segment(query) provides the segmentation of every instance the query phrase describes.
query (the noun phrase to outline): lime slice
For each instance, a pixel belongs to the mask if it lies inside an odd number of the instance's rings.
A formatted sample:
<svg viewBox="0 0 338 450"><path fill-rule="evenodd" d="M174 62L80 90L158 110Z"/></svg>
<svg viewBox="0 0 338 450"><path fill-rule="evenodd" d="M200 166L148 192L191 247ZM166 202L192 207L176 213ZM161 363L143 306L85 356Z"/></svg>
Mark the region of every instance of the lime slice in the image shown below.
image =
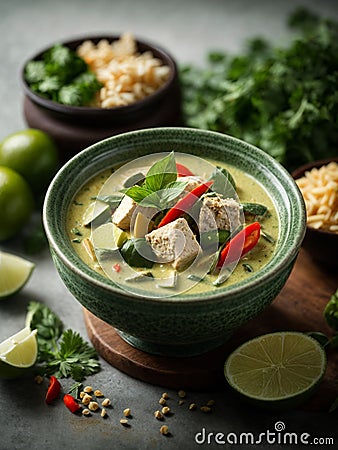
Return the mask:
<svg viewBox="0 0 338 450"><path fill-rule="evenodd" d="M10 337L1 343L0 344L0 378L14 378L23 374L28 369L32 367L36 362L38 349L36 336L37 330L31 331L29 327L25 327L20 331Z"/></svg>
<svg viewBox="0 0 338 450"><path fill-rule="evenodd" d="M5 298L17 292L25 285L29 278L35 266L32 262L18 256L8 253L0 252L0 270L1 274L0 281L0 299Z"/></svg>
<svg viewBox="0 0 338 450"><path fill-rule="evenodd" d="M299 332L276 332L258 337L243 344L232 353L225 362L225 376L230 386L243 396L259 406L274 408L294 407L308 399L323 377L326 367L326 354L320 344L310 336Z"/></svg>

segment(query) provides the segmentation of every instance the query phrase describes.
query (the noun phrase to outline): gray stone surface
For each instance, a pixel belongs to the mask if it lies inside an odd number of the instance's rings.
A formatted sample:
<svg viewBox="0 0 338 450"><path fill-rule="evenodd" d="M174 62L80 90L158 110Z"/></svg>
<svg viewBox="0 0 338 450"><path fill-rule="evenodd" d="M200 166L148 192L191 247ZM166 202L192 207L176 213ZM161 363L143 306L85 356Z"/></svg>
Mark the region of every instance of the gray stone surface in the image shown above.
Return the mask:
<svg viewBox="0 0 338 450"><path fill-rule="evenodd" d="M179 63L192 62L203 65L205 53L209 49L219 48L234 52L240 50L246 37L261 34L280 44L287 42L289 37L285 24L286 15L297 5L304 4L333 17L338 17L337 1L235 1L217 0L201 1L119 0L60 0L56 1L42 0L2 0L0 7L0 140L9 133L25 127L22 115L22 92L20 87L19 74L25 60L37 51L60 39L96 32L118 33L129 29L137 36L156 42L171 52ZM211 393L190 393L187 402L193 401L200 405L213 397L216 401L213 413L208 415L199 411L191 412L184 407L177 407L177 394L168 388L174 414L166 420L172 433L169 438L159 434L160 423L153 418L153 411L158 408L158 400L164 389L131 378L102 361L102 372L88 379L88 383L100 388L114 402L108 420L99 417L79 418L68 412L60 402L48 407L44 401L45 387L38 386L29 378L12 381L0 380L0 450L28 449L32 450L81 449L157 449L230 448L229 445L212 443L200 445L195 441L195 435L204 429L214 433L230 433L251 432L258 438L259 433L275 431L275 422L283 421L288 432L307 433L314 437L334 437L338 441L335 415L300 412L268 413L240 404L225 386L218 387ZM28 301L35 300L44 302L59 314L66 325L86 336L81 307L68 292L57 274L48 251L32 258L36 263L36 270L23 291L10 300L0 302L0 341L22 328ZM130 428L122 428L118 421L124 407L130 407L133 413ZM1 250L22 252L17 239L0 245ZM274 444L275 448L295 448L295 445ZM272 448L264 440L257 448ZM65 391L71 382L67 379L63 384Z"/></svg>

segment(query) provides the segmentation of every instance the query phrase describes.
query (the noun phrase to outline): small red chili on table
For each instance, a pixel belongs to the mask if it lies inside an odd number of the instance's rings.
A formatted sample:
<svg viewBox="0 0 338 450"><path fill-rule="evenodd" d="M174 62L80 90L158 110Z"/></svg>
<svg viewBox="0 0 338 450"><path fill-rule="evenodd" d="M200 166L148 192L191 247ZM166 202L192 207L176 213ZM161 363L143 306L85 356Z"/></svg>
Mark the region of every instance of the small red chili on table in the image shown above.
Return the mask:
<svg viewBox="0 0 338 450"><path fill-rule="evenodd" d="M61 384L60 383L55 376L51 376L49 380L49 384L45 399L46 403L49 404L59 396L61 388Z"/></svg>
<svg viewBox="0 0 338 450"><path fill-rule="evenodd" d="M200 197L208 190L213 183L213 181L209 181L198 186L189 192L172 207L166 214L160 222L157 228L159 228L175 220L190 209L194 205L198 199Z"/></svg>
<svg viewBox="0 0 338 450"><path fill-rule="evenodd" d="M81 407L77 401L73 396L69 394L65 394L63 398L63 401L66 407L73 413L75 413L81 409Z"/></svg>
<svg viewBox="0 0 338 450"><path fill-rule="evenodd" d="M221 252L217 264L217 268L221 268L225 262L229 264L239 259L251 250L257 243L260 237L260 230L261 228L259 222L254 222L248 225L232 238L225 246Z"/></svg>

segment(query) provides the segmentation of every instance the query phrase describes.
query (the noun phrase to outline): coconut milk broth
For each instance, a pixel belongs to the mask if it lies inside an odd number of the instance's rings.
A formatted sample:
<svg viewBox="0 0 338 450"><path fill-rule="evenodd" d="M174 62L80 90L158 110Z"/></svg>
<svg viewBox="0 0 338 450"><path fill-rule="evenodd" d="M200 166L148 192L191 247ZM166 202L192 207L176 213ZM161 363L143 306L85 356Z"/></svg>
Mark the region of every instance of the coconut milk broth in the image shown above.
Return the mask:
<svg viewBox="0 0 338 450"><path fill-rule="evenodd" d="M115 172L110 168L93 177L76 194L69 209L67 219L67 229L71 244L78 255L88 266L102 274L104 274L123 287L135 288L124 280L138 269L129 267L120 256L115 261L110 259L107 263L100 260L101 265L92 259L86 251L81 242L86 238L90 238L92 232L91 227L82 225L82 218L89 205L98 194L103 195L118 193L127 178L138 172L146 173L150 166L155 160L153 155L149 155L144 165L140 166L137 160L126 170L119 169ZM171 296L183 292L194 294L222 288L237 283L242 280L249 277L266 265L273 256L275 245L261 237L257 245L244 257L240 260L227 281L220 287L215 287L212 283L218 275L206 275L203 281L198 282L188 279L189 269L183 275L178 277L176 288L162 288L157 286L156 280L151 279L144 281L135 287L149 292L150 297L154 296L154 288L161 296L161 290L163 296ZM226 168L232 175L236 183L238 196L241 202L259 203L264 205L268 208L268 212L261 221L264 231L276 241L278 237L279 223L275 206L271 198L263 186L251 176L237 168L217 161L206 159L209 164ZM192 160L187 156L180 154L181 158L176 160L188 166L191 171L197 176L208 177L208 170L200 173L201 168L197 161ZM168 277L172 270L170 264L155 264L150 270L156 279ZM116 263L120 264L121 269L118 273L113 268ZM244 265L251 265L253 272L248 272ZM75 229L80 234L73 234ZM114 176L110 178L113 172Z"/></svg>

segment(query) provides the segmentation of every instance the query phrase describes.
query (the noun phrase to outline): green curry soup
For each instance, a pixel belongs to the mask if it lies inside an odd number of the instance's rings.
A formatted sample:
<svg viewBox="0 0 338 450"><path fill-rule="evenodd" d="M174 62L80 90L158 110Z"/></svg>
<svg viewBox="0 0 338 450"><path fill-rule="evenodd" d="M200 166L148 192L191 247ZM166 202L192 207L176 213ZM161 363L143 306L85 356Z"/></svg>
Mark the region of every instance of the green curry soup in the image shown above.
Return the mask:
<svg viewBox="0 0 338 450"><path fill-rule="evenodd" d="M191 294L218 289L241 281L259 270L272 258L279 230L279 222L274 203L263 186L251 176L230 165L211 160L205 160L207 167L201 167L201 158L175 153L160 160L155 154L116 169L107 169L91 179L78 191L68 211L67 228L70 240L77 254L87 265L110 278L125 289L148 291L150 296L171 296L184 292ZM249 244L254 233L250 234L248 252L242 255L236 264L231 262L220 268L221 255L229 242L251 227L260 227L259 241ZM210 251L203 246L203 235L213 241L215 230L204 229L208 221L208 215L198 221L206 204L211 205L217 238ZM175 206L178 200L183 198L186 206L189 191L193 191L189 199L200 197L189 209L198 211L194 221L189 216L190 210L186 209L178 215ZM156 170L169 169L175 161L177 173L166 178L151 177L149 168L154 166L156 161L161 161ZM222 185L234 182L236 195L234 199L227 200L228 192L219 193L217 189L220 184L215 175L225 174ZM124 203L134 204L139 202L142 212L131 226ZM152 206L154 194L141 201L144 188L162 188L157 192L165 192L164 198L157 198ZM186 245L177 258L174 247L178 233L183 233ZM228 208L225 222L221 220L222 210L218 208ZM236 216L233 223L225 223L234 212ZM173 194L169 200L167 193L173 185ZM143 222L149 210L152 216ZM219 169L211 173L208 167L215 169L216 165ZM200 186L205 184L202 195ZM149 249L152 255L147 260ZM136 224L139 218L143 224ZM146 251L141 249L146 244ZM236 221L240 218L239 227ZM170 252L174 251L175 259ZM188 187L191 180L193 186ZM156 210L156 202L160 202ZM194 255L188 253L195 250ZM169 203L161 204L162 200Z"/></svg>

